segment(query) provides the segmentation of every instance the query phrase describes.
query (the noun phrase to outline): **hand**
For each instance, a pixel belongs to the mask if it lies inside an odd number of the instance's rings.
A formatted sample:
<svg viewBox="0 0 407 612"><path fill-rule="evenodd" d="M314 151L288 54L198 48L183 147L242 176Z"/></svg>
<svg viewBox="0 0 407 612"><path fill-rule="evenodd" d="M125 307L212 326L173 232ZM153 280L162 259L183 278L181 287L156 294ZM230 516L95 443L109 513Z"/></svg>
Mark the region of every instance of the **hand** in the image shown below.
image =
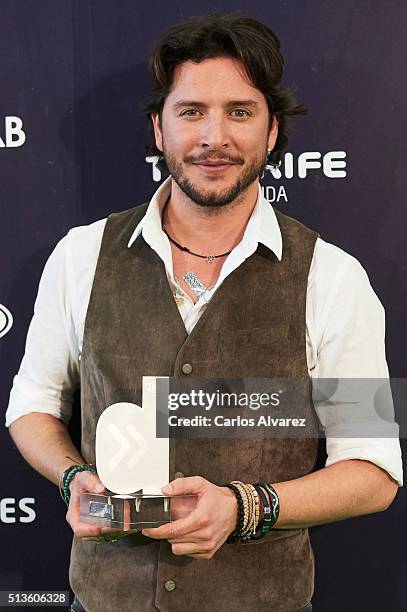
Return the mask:
<svg viewBox="0 0 407 612"><path fill-rule="evenodd" d="M75 474L69 486L70 490L70 500L68 510L66 515L66 519L74 532L75 536L86 540L103 541L101 538L104 534L109 534L109 536L116 533L118 539L123 532L107 527L101 527L97 525L91 525L80 520L80 495L82 492L95 493L101 493L106 489L100 480L97 475L89 471L83 471Z"/></svg>
<svg viewBox="0 0 407 612"><path fill-rule="evenodd" d="M226 487L219 487L199 476L178 478L161 489L165 495L172 496L184 494L196 494L198 499L195 509L187 516L156 528L143 529L142 534L152 538L166 539L171 543L173 554L190 556L196 559L211 559L227 538L236 529L237 515L237 501L234 493Z"/></svg>

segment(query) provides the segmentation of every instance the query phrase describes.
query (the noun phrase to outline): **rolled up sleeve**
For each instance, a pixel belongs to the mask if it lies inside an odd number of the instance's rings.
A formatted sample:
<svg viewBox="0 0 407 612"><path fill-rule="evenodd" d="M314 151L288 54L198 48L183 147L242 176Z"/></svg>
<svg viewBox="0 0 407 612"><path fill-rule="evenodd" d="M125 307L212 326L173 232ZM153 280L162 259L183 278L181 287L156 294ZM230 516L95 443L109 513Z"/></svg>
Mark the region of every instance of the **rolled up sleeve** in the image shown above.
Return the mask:
<svg viewBox="0 0 407 612"><path fill-rule="evenodd" d="M403 486L403 474L398 424L394 420L394 412L391 396L387 395L384 419L382 412L383 406L377 406L374 391L384 383L388 385L388 371L385 353L385 316L383 307L371 286L366 272L356 259L336 248L321 242L321 248L316 262L311 290L312 294L307 315L313 342L313 362L310 370L314 392L320 398L319 389L331 380L339 389L330 401L314 402L317 414L325 431L327 454L326 466L345 460L358 459L370 461L386 471L399 485ZM353 391L341 394L342 388L350 387ZM341 404L341 396L349 400ZM317 273L321 276L318 283Z"/></svg>
<svg viewBox="0 0 407 612"><path fill-rule="evenodd" d="M6 427L20 417L33 412L49 413L67 424L71 416L73 391L79 386L78 352L77 341L73 330L69 281L69 273L67 269L66 252L69 234L59 242L50 256L43 271L34 308L34 314L30 324L26 340L25 353L18 372L14 379L6 415Z"/></svg>

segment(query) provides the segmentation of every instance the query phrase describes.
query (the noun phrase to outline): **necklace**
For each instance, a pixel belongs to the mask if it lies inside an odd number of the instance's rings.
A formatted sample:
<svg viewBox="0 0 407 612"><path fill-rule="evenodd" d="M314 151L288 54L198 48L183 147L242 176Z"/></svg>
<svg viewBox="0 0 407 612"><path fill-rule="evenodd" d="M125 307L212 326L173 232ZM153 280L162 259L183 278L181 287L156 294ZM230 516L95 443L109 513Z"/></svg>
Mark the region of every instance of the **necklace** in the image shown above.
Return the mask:
<svg viewBox="0 0 407 612"><path fill-rule="evenodd" d="M185 252L187 252L192 255L201 258L206 259L208 263L213 263L214 260L228 255L232 252L231 251L218 255L211 254L209 255L203 255L197 254L191 251L191 250L175 241L167 232L164 227L162 229L168 238L176 247Z"/></svg>

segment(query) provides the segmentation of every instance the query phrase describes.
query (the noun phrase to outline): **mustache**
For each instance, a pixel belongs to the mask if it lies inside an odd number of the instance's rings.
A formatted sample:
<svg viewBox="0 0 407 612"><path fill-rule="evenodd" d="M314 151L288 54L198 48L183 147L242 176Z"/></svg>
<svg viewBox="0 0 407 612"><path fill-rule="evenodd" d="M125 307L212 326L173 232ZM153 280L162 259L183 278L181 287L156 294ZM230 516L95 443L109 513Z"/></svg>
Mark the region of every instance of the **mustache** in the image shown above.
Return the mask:
<svg viewBox="0 0 407 612"><path fill-rule="evenodd" d="M208 151L206 153L198 156L189 155L184 158L184 162L189 163L195 163L215 159L220 162L222 161L236 164L243 165L244 161L241 157L229 155L225 156L224 152Z"/></svg>

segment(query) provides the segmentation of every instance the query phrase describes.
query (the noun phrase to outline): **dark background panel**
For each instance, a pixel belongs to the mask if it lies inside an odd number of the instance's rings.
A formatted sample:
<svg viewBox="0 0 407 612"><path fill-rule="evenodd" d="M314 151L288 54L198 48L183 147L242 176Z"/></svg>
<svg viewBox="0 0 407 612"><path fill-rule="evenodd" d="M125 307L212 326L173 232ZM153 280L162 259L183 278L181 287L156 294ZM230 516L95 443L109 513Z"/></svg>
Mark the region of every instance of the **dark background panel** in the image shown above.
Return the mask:
<svg viewBox="0 0 407 612"><path fill-rule="evenodd" d="M407 275L405 195L407 76L405 68L407 11L404 0L374 1L295 0L206 2L189 1L136 3L131 0L41 0L2 0L0 10L0 137L5 141L4 116L20 116L27 139L22 147L0 149L0 301L12 314L15 322L8 334L0 338L0 400L4 413L13 379L23 355L25 338L42 269L55 243L74 225L85 224L148 199L159 184L152 179L152 166L143 158L149 138L146 119L138 109L148 90L147 56L163 29L184 17L211 12L236 11L259 18L272 27L280 38L286 62L285 84L296 87L298 98L310 108L307 116L292 121L288 151L294 156L294 178L274 178L266 172L264 185L285 190L288 202L281 198L274 205L317 230L325 238L359 258L386 310L388 360L392 376L405 377ZM407 501L403 488L387 512L312 529L316 563L315 611L320 612L392 610L400 612L406 607L407 561L404 523ZM65 509L56 489L24 463L4 428L0 430L0 456L1 462L0 499L16 499L15 523L0 522L4 554L0 558L0 589L67 589L71 531L65 521ZM346 152L346 178L327 178L322 169L310 170L305 178L298 178L297 163L301 153L315 151L323 156L332 151ZM34 497L35 521L21 524L18 501Z"/></svg>

